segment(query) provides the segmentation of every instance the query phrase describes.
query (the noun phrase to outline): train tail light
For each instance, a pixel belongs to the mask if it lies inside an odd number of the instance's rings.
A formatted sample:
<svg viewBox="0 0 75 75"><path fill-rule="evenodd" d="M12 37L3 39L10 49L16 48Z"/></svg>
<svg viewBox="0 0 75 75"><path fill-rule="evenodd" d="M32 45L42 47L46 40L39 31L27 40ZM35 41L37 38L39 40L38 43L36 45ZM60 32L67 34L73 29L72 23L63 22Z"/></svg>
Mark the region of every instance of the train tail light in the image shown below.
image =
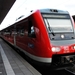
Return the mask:
<svg viewBox="0 0 75 75"><path fill-rule="evenodd" d="M52 47L52 51L55 52L59 52L61 50L60 47Z"/></svg>

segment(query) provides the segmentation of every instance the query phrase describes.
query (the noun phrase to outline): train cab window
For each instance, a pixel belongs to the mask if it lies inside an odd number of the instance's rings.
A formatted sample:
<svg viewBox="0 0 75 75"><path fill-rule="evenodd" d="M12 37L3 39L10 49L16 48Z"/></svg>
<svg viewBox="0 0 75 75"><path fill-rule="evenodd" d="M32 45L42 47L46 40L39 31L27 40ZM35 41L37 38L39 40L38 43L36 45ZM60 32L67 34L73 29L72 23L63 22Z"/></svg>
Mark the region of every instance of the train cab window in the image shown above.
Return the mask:
<svg viewBox="0 0 75 75"><path fill-rule="evenodd" d="M28 37L35 38L36 37L34 29L34 26L33 26L31 21L29 21L28 30Z"/></svg>

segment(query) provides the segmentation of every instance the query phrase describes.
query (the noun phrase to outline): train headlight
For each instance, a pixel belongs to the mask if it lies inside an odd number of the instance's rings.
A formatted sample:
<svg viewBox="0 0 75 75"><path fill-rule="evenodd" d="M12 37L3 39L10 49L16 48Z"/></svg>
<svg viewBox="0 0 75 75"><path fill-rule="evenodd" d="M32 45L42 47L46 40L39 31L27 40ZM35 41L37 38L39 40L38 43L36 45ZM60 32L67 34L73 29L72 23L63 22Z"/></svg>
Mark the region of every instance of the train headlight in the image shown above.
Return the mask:
<svg viewBox="0 0 75 75"><path fill-rule="evenodd" d="M75 49L75 46L73 46L73 49Z"/></svg>
<svg viewBox="0 0 75 75"><path fill-rule="evenodd" d="M52 47L52 51L55 52L59 52L61 49L58 47Z"/></svg>

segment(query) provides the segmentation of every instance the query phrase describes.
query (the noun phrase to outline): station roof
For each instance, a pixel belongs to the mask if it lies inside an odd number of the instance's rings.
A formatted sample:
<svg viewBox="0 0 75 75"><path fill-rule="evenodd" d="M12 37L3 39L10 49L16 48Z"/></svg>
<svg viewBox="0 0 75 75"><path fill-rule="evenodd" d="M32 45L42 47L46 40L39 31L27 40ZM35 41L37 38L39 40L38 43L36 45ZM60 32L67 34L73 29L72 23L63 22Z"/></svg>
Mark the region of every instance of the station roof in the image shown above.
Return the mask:
<svg viewBox="0 0 75 75"><path fill-rule="evenodd" d="M0 25L1 23L9 11L12 6L16 0L0 0Z"/></svg>

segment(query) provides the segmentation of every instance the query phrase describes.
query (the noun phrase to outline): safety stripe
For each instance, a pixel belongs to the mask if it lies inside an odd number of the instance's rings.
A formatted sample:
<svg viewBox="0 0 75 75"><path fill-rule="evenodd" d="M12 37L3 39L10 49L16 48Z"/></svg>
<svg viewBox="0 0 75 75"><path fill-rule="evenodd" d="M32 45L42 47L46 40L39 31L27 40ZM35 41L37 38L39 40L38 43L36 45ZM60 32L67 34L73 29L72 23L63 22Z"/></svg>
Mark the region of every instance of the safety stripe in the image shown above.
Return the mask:
<svg viewBox="0 0 75 75"><path fill-rule="evenodd" d="M22 51L29 57L32 59L33 59L40 62L47 63L51 63L52 62L52 58L41 57L33 55L24 50L17 46L16 47L18 48Z"/></svg>
<svg viewBox="0 0 75 75"><path fill-rule="evenodd" d="M25 54L29 56L31 58L37 61L45 63L51 63L52 62L52 58L41 57L33 55L25 51Z"/></svg>

